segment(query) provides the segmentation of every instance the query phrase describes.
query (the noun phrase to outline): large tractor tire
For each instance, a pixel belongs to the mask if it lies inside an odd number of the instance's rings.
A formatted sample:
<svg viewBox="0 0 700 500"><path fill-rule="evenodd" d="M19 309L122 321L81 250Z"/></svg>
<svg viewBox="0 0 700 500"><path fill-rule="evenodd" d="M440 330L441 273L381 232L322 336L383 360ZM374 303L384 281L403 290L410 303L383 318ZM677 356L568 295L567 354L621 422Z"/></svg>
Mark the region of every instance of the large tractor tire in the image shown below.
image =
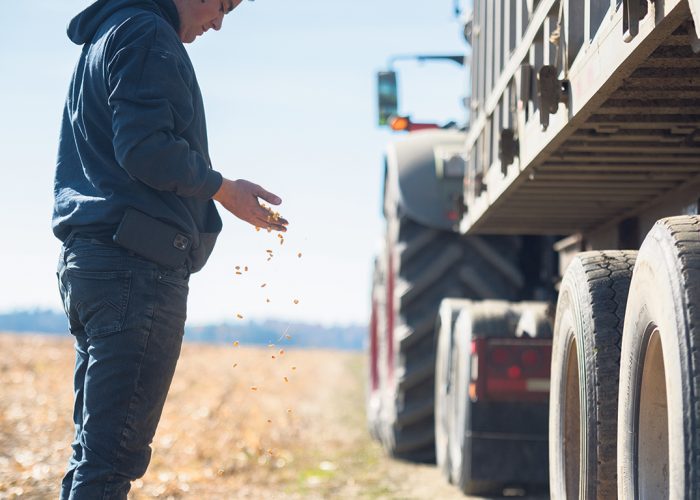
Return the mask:
<svg viewBox="0 0 700 500"><path fill-rule="evenodd" d="M552 352L549 429L550 492L553 498L593 500L598 499L614 499L616 495L616 432L618 379L620 360L620 348L626 303L637 251L595 251L580 254L569 265L562 281L556 312Z"/></svg>
<svg viewBox="0 0 700 500"><path fill-rule="evenodd" d="M620 378L620 397L618 419L618 497L645 499L671 498L676 499L700 499L700 216L679 216L658 221L644 240L634 270L625 317Z"/></svg>
<svg viewBox="0 0 700 500"><path fill-rule="evenodd" d="M388 219L386 271L386 317L385 383L382 387L382 442L392 456L418 462L435 462L435 448L434 395L435 391L435 325L441 300L447 297L481 299L515 299L523 285L523 278L517 266L518 237L464 237L452 232L428 228L399 213Z"/></svg>

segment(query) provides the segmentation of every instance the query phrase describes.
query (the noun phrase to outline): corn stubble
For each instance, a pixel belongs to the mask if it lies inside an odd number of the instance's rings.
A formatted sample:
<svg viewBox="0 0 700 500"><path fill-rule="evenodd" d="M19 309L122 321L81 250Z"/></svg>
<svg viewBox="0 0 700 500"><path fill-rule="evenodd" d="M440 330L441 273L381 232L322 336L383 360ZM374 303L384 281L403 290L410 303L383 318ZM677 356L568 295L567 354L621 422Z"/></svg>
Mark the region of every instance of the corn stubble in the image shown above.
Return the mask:
<svg viewBox="0 0 700 500"><path fill-rule="evenodd" d="M133 484L130 500L173 498L211 500L229 498L358 498L345 484L351 479L360 481L356 474L326 479L309 490L300 481L323 460L336 460L342 455L352 464L358 463L356 445L367 437L354 391L361 391L361 380L348 370L349 361L359 363L360 356L356 354L289 350L281 340L274 348L253 348L240 345L215 346L185 343L159 427L153 442L153 458L146 475ZM70 382L74 360L73 344L67 333L64 338L0 335L0 349L7 355L0 358L0 372L4 387L0 397L0 498L57 498L59 485L70 452L72 401ZM348 411L358 412L356 421L347 422ZM276 361L269 358L274 352Z"/></svg>

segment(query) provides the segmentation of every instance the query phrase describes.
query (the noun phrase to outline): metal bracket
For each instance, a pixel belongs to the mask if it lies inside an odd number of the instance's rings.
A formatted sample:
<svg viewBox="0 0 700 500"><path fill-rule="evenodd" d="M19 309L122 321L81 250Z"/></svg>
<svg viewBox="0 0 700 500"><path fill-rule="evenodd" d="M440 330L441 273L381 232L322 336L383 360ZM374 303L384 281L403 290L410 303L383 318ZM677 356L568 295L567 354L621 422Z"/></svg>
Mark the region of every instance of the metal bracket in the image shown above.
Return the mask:
<svg viewBox="0 0 700 500"><path fill-rule="evenodd" d="M647 0L623 0L623 40L628 43L634 39L639 32L639 21L645 17L648 11Z"/></svg>
<svg viewBox="0 0 700 500"><path fill-rule="evenodd" d="M479 196L487 190L487 185L484 179L484 173L479 171L474 177L474 182L473 191L475 196Z"/></svg>
<svg viewBox="0 0 700 500"><path fill-rule="evenodd" d="M499 157L501 164L501 171L503 175L506 175L508 170L508 166L512 164L516 156L519 156L519 140L515 138L515 133L513 129L501 129L499 148Z"/></svg>
<svg viewBox="0 0 700 500"><path fill-rule="evenodd" d="M519 109L524 109L527 105L532 99L531 91L532 71L532 66L526 63L520 64L520 81L519 104Z"/></svg>
<svg viewBox="0 0 700 500"><path fill-rule="evenodd" d="M545 131L549 125L549 115L557 112L560 103L567 103L569 95L569 84L568 80L559 80L556 67L549 65L545 65L538 71L538 91L540 118L540 123Z"/></svg>

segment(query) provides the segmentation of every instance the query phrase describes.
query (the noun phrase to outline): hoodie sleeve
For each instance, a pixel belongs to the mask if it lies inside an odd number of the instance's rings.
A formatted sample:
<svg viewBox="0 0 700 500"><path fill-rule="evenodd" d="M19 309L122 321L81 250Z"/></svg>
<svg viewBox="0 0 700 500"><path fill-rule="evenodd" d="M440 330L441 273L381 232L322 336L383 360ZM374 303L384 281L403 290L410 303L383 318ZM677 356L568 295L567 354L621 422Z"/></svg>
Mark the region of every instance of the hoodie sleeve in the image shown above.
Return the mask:
<svg viewBox="0 0 700 500"><path fill-rule="evenodd" d="M109 103L112 113L113 143L116 159L129 175L158 190L175 192L178 196L210 199L222 184L222 175L211 169L208 158L202 153L192 149L190 144L178 134L190 125L195 118L193 97L194 74L183 66L177 56L166 50L152 47L134 46L120 49L108 64Z"/></svg>

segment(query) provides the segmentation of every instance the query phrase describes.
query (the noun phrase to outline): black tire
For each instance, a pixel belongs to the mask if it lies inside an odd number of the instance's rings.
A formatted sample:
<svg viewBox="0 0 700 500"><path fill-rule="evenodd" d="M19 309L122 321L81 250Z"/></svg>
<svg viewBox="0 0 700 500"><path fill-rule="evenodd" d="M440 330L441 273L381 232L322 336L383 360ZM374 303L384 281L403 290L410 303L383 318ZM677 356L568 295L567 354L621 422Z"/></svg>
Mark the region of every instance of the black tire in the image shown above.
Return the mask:
<svg viewBox="0 0 700 500"><path fill-rule="evenodd" d="M616 495L616 432L618 379L620 360L620 347L628 291L637 251L595 251L579 254L567 268L560 288L553 337L549 421L549 443L550 491L553 498L594 500L599 499L614 499Z"/></svg>
<svg viewBox="0 0 700 500"><path fill-rule="evenodd" d="M435 445L437 465L444 477L451 482L451 470L449 433L453 425L453 407L454 389L453 370L454 354L453 337L454 325L460 311L469 305L471 301L460 299L444 299L440 305L436 328L437 336L435 382Z"/></svg>
<svg viewBox="0 0 700 500"><path fill-rule="evenodd" d="M620 378L620 403L618 417L618 498L656 499L661 498L700 499L700 216L681 216L661 220L656 223L642 244L633 275L625 319Z"/></svg>
<svg viewBox="0 0 700 500"><path fill-rule="evenodd" d="M435 428L434 417L435 327L440 301L446 297L482 299L495 298L514 299L523 285L523 278L516 264L518 237L463 237L455 233L428 228L405 217L401 216L389 222L387 245L386 306L387 342L387 379L382 400L383 444L392 456L412 461L435 463Z"/></svg>
<svg viewBox="0 0 700 500"><path fill-rule="evenodd" d="M454 329L454 360L452 365L453 373L451 378L453 382L453 413L451 431L449 438L449 459L451 467L451 482L459 487L466 495L501 495L504 485L499 482L476 480L472 477L471 423L470 421L468 387L471 365L470 360L472 339L477 336L483 338L512 337L521 312L516 305L502 301L481 301L471 303L464 307L456 321Z"/></svg>

